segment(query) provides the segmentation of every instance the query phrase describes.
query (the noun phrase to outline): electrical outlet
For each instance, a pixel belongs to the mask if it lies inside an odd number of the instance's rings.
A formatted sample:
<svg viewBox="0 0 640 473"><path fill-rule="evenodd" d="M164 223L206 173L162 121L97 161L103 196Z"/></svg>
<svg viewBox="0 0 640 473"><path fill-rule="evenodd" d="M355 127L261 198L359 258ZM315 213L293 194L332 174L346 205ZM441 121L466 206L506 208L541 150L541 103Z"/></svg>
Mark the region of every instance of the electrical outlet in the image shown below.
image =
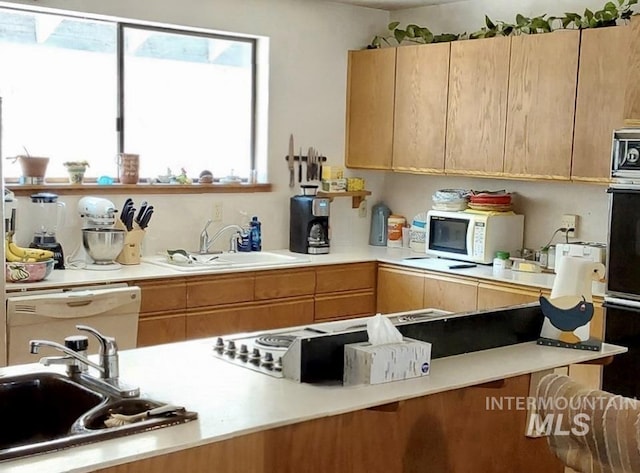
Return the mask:
<svg viewBox="0 0 640 473"><path fill-rule="evenodd" d="M213 203L213 212L212 221L215 222L222 222L223 218L223 205L221 201L217 201Z"/></svg>
<svg viewBox="0 0 640 473"><path fill-rule="evenodd" d="M359 207L358 208L358 217L361 218L366 218L367 214L367 203L366 199L363 199L360 203Z"/></svg>
<svg viewBox="0 0 640 473"><path fill-rule="evenodd" d="M577 222L578 218L577 215L566 214L562 216L560 227L565 228L573 228L574 230L567 233L567 237L577 237Z"/></svg>

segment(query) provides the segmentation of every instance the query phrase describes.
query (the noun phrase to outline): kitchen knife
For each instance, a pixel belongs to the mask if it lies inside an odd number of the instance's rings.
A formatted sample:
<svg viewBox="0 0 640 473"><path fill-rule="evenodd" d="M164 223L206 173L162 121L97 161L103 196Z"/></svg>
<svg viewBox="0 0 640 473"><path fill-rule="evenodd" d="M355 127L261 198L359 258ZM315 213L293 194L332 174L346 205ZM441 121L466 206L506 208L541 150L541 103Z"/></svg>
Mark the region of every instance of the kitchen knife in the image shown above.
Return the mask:
<svg viewBox="0 0 640 473"><path fill-rule="evenodd" d="M318 174L317 179L321 180L322 178L322 168L323 158L322 154L318 152Z"/></svg>
<svg viewBox="0 0 640 473"><path fill-rule="evenodd" d="M299 157L298 172L298 182L301 183L302 181L302 148L300 147Z"/></svg>
<svg viewBox="0 0 640 473"><path fill-rule="evenodd" d="M135 211L136 209L132 206L130 206L128 210L126 225L128 231L132 231L133 229L133 223L135 215Z"/></svg>
<svg viewBox="0 0 640 473"><path fill-rule="evenodd" d="M126 227L126 220L129 212L129 208L134 205L133 201L131 198L127 198L124 203L120 218L122 222Z"/></svg>
<svg viewBox="0 0 640 473"><path fill-rule="evenodd" d="M294 141L293 134L290 135L289 144L288 156L287 158L290 176L289 177L289 187L292 188L294 187Z"/></svg>
<svg viewBox="0 0 640 473"><path fill-rule="evenodd" d="M154 211L153 206L149 206L146 211L139 224L139 227L144 230L146 228L147 228L151 217Z"/></svg>
<svg viewBox="0 0 640 473"><path fill-rule="evenodd" d="M137 216L135 220L136 223L140 224L141 221L144 215L148 205L147 201L143 201L141 204L141 206Z"/></svg>
<svg viewBox="0 0 640 473"><path fill-rule="evenodd" d="M306 177L306 181L312 180L312 166L313 166L312 162L313 158L312 154L314 150L310 147L308 150L307 155L307 162Z"/></svg>

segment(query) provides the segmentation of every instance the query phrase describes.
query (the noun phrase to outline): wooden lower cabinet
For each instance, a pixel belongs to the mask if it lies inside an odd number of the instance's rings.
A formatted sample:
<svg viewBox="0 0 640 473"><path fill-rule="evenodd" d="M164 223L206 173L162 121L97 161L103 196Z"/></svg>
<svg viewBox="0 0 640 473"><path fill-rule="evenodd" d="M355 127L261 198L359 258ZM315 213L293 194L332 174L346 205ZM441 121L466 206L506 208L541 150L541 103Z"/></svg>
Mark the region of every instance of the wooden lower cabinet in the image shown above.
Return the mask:
<svg viewBox="0 0 640 473"><path fill-rule="evenodd" d="M100 473L123 473L188 471L192 473L207 473L214 471L253 473L327 473L371 473L432 472L460 473L477 472L506 473L559 473L563 471L562 463L550 452L546 438L527 438L524 434L526 427L526 409L486 409L487 398L515 398L528 396L530 375L505 379L503 384L483 385L444 392L372 408L281 427L99 470Z"/></svg>
<svg viewBox="0 0 640 473"><path fill-rule="evenodd" d="M147 316L139 318L138 329L138 335L137 346L141 347L174 342L186 340L186 319L185 315L159 315L157 316Z"/></svg>
<svg viewBox="0 0 640 473"><path fill-rule="evenodd" d="M376 313L376 284L377 262L367 262L363 263L322 266L316 268L315 307L315 314L314 319L318 321L369 316Z"/></svg>
<svg viewBox="0 0 640 473"><path fill-rule="evenodd" d="M185 333L185 318L187 294L187 285L185 277L139 281L134 281L130 284L141 288L141 306L139 315L137 345L139 347L182 341L186 340Z"/></svg>
<svg viewBox="0 0 640 473"><path fill-rule="evenodd" d="M380 265L378 269L377 300L377 312L385 314L419 309L424 308L424 291L425 283L423 271L415 271L384 265Z"/></svg>
<svg viewBox="0 0 640 473"><path fill-rule="evenodd" d="M211 309L189 312L186 317L186 339L201 338L243 332L247 332L272 329L313 323L314 313L314 301L312 295L299 298L289 299L282 301L265 301L237 304Z"/></svg>
<svg viewBox="0 0 640 473"><path fill-rule="evenodd" d="M335 319L361 317L374 315L376 311L376 296L375 289L353 292L348 292L340 294L318 295L315 298L315 321L323 321L331 319Z"/></svg>
<svg viewBox="0 0 640 473"><path fill-rule="evenodd" d="M472 279L456 278L433 274L424 274L424 296L423 307L434 308L453 312L455 313L472 311L476 309L476 302L478 291L478 282Z"/></svg>
<svg viewBox="0 0 640 473"><path fill-rule="evenodd" d="M485 283L481 282L478 286L477 309L479 310L496 308L522 304L538 301L541 291L536 288L528 288L521 286L517 286L505 284L499 284Z"/></svg>

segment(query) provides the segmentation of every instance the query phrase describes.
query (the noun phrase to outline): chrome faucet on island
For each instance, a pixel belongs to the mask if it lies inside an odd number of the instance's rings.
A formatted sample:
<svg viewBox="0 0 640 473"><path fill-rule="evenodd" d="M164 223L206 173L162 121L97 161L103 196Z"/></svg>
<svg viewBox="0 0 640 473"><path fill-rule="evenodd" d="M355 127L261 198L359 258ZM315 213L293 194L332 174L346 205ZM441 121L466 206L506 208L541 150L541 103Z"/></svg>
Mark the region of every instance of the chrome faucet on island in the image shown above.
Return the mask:
<svg viewBox="0 0 640 473"><path fill-rule="evenodd" d="M118 351L116 341L113 337L105 336L95 329L85 325L75 325L78 330L89 332L97 338L100 344L99 357L100 362L96 363L87 358L88 336L78 335L66 337L64 345L48 340L31 340L29 344L31 354L38 354L40 347L47 346L63 352L65 356L53 357L43 357L38 361L46 366L58 364L66 365L68 376L114 395L126 398L137 397L140 393L139 388L125 385L119 381L119 366ZM99 372L99 377L91 376L88 371L88 367L92 367Z"/></svg>
<svg viewBox="0 0 640 473"><path fill-rule="evenodd" d="M233 224L227 225L218 230L210 239L207 230L213 220L209 219L206 224L200 235L199 252L201 254L205 254L209 253L209 249L216 240L226 231L231 229L235 230L230 239L229 244L229 252L238 252L238 243L247 231L239 225Z"/></svg>

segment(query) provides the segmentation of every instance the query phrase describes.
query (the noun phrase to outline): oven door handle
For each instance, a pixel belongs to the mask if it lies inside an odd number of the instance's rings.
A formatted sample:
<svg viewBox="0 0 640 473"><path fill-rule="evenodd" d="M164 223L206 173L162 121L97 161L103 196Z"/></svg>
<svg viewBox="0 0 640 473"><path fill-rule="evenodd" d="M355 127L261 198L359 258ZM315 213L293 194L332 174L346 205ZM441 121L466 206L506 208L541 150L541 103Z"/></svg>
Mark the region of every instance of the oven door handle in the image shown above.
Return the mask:
<svg viewBox="0 0 640 473"><path fill-rule="evenodd" d="M613 302L604 300L603 305L604 309L605 308L621 310L637 313L640 313L640 307L632 305L627 305Z"/></svg>
<svg viewBox="0 0 640 473"><path fill-rule="evenodd" d="M639 194L640 192L640 188L634 187L630 187L632 185L628 185L629 187L609 187L606 192L608 193L615 194L615 193L620 194Z"/></svg>

